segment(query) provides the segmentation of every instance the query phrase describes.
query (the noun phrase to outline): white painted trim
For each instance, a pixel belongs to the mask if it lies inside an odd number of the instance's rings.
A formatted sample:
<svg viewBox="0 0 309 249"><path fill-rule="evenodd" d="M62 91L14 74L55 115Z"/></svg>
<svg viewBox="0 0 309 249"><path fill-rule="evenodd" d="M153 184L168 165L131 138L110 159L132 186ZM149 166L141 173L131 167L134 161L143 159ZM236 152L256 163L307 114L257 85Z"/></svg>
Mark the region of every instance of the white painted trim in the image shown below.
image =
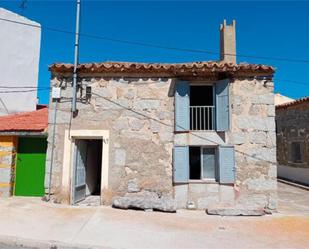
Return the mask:
<svg viewBox="0 0 309 249"><path fill-rule="evenodd" d="M72 154L73 150L73 147L75 139L102 139L103 146L102 147L101 182L101 193L108 188L108 181L109 159L109 130L70 130L72 131L65 130L64 145L63 163L62 172L62 190L65 195L69 195L68 201L69 199L72 204L72 187L73 182L72 178L73 174L73 166L72 168L73 160Z"/></svg>

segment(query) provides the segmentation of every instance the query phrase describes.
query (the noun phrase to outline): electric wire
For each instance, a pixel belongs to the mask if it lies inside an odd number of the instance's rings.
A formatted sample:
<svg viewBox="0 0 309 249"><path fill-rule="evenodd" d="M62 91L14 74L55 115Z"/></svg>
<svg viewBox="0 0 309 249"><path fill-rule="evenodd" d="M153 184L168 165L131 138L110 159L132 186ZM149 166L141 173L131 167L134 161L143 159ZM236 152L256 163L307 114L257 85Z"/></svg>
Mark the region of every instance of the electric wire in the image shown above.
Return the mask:
<svg viewBox="0 0 309 249"><path fill-rule="evenodd" d="M13 91L15 90L11 91L0 91L0 93L7 93L5 94L14 93L25 93L30 92L45 91L50 91L50 88L46 89L39 89L23 90L19 90Z"/></svg>
<svg viewBox="0 0 309 249"><path fill-rule="evenodd" d="M15 85L11 83L12 84L9 84L5 86L0 85L0 88L11 89L28 89L26 88L33 89L48 89L51 87L47 87L33 86L9 86L11 85Z"/></svg>
<svg viewBox="0 0 309 249"><path fill-rule="evenodd" d="M31 86L11 86L9 85L14 85L12 82L7 85L0 85L0 90L1 88L6 89L29 89L35 91L36 91L36 89L40 91L42 90L46 90L51 89L51 87ZM307 82L295 80L294 80L279 78L277 80L275 76L273 81L275 81L283 84L287 83L291 83L300 85L309 87L309 81ZM23 92L24 90L14 90L14 92ZM136 77L131 77L133 78L139 78L135 76ZM278 85L278 83L275 83L275 85ZM126 78L130 78L130 77L123 77ZM173 78L171 77L166 77L169 78ZM25 90L27 91L29 91L30 90ZM159 77L162 78L164 77ZM12 91L7 91L10 92ZM1 89L0 91L1 93Z"/></svg>
<svg viewBox="0 0 309 249"><path fill-rule="evenodd" d="M174 125L169 124L157 119L150 116L137 110L135 110L132 108L124 106L121 104L117 102L107 98L101 95L96 93L92 93L93 95L103 99L118 106L122 108L149 119L159 123L166 126L175 128L174 127ZM236 152L249 157L252 158L265 162L269 163L273 165L277 165L276 162L275 162L258 157L256 155L252 155L236 149L234 149L235 151ZM195 133L191 133L191 135L199 138L200 139L205 140L212 143L219 145L218 142L217 142L213 140L199 135ZM178 125L178 127L183 129L186 130L184 128ZM273 145L272 140L270 140L272 145Z"/></svg>
<svg viewBox="0 0 309 249"><path fill-rule="evenodd" d="M182 48L180 47L166 46L158 44L120 39L104 36L82 33L78 35L89 38L102 40L133 45L161 49L179 51L193 53L217 55L221 53L199 49ZM299 59L283 57L277 57L259 56L240 54L234 54L226 53L225 55L241 57L247 58L251 58L267 60L282 61L297 63L309 63L309 60L305 59ZM36 28L48 30L50 31L74 35L76 35L75 32L58 29L49 27L26 23L7 19L1 17L0 20L12 23L29 26ZM50 90L50 87L46 88L34 87L27 87L29 86L22 87L18 87L0 86L0 88L11 89L30 88L30 90L3 91L0 92L1 93L20 93L24 92L45 91ZM132 111L148 118L164 124L170 126L170 124L166 124L161 121L148 116L148 115L141 113L130 108L125 107L118 103L96 93L92 94L96 96L105 99L105 100L121 106L126 109ZM257 159L274 164L274 162L259 158L255 156L245 153L241 151L235 150L237 152L253 158ZM291 80L283 80L283 81L301 85L308 86L308 84L304 82L295 81ZM214 142L209 139L204 137L199 137L209 141ZM70 125L71 123L72 115L70 118ZM196 136L196 134L192 134Z"/></svg>
<svg viewBox="0 0 309 249"><path fill-rule="evenodd" d="M195 49L169 46L157 44L130 40L114 38L106 36L91 34L83 33L79 33L79 35L85 37L95 39L127 44L146 47L169 50L179 51L193 53L206 54L217 55L221 54L218 52L211 51L200 49ZM282 57L260 56L241 54L237 54L225 53L225 55L241 57L246 58L252 58L265 60L282 61L297 63L309 63L309 59L301 59ZM21 25L29 26L35 28L44 29L49 31L68 34L72 35L76 35L76 33L71 31L55 28L44 26L33 24L17 21L4 18L0 18L0 20Z"/></svg>
<svg viewBox="0 0 309 249"><path fill-rule="evenodd" d="M2 99L1 97L0 100L0 101L5 110L7 114L10 114L8 109L6 105Z"/></svg>

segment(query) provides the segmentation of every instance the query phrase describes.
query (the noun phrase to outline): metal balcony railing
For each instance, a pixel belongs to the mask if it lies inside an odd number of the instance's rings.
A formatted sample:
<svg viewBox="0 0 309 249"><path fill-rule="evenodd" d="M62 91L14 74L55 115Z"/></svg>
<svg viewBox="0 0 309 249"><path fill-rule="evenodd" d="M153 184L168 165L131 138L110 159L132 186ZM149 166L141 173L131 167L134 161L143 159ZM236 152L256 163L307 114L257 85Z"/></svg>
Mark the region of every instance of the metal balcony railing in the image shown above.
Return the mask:
<svg viewBox="0 0 309 249"><path fill-rule="evenodd" d="M190 130L214 130L214 123L215 107L213 106L190 106Z"/></svg>

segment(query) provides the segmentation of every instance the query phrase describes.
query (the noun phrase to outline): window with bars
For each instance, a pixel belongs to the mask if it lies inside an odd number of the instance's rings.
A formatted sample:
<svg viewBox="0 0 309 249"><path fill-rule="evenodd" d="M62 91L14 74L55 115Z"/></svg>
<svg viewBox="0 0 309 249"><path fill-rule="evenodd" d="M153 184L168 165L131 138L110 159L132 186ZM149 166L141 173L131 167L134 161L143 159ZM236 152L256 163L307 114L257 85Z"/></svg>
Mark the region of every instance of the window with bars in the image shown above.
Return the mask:
<svg viewBox="0 0 309 249"><path fill-rule="evenodd" d="M177 80L175 90L175 132L190 131L202 131L207 130L220 131L220 132L229 130L230 119L229 102L229 79L225 79L214 82L212 85L205 85L191 83L184 81Z"/></svg>
<svg viewBox="0 0 309 249"><path fill-rule="evenodd" d="M212 85L206 85L198 86L192 85L194 86L190 86L190 130L214 130L215 126L214 125L215 110L214 101L214 91Z"/></svg>
<svg viewBox="0 0 309 249"><path fill-rule="evenodd" d="M290 146L290 161L294 163L302 163L303 161L303 143L301 142L292 142Z"/></svg>

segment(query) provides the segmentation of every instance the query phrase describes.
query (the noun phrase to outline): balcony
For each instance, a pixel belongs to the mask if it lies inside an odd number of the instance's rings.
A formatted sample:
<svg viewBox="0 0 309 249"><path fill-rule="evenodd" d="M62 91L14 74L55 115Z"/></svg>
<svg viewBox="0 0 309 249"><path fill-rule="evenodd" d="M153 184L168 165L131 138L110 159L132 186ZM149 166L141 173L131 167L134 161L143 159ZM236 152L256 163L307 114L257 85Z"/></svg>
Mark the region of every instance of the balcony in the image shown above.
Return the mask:
<svg viewBox="0 0 309 249"><path fill-rule="evenodd" d="M215 106L190 106L190 130L200 131L207 130L214 130L215 128Z"/></svg>

